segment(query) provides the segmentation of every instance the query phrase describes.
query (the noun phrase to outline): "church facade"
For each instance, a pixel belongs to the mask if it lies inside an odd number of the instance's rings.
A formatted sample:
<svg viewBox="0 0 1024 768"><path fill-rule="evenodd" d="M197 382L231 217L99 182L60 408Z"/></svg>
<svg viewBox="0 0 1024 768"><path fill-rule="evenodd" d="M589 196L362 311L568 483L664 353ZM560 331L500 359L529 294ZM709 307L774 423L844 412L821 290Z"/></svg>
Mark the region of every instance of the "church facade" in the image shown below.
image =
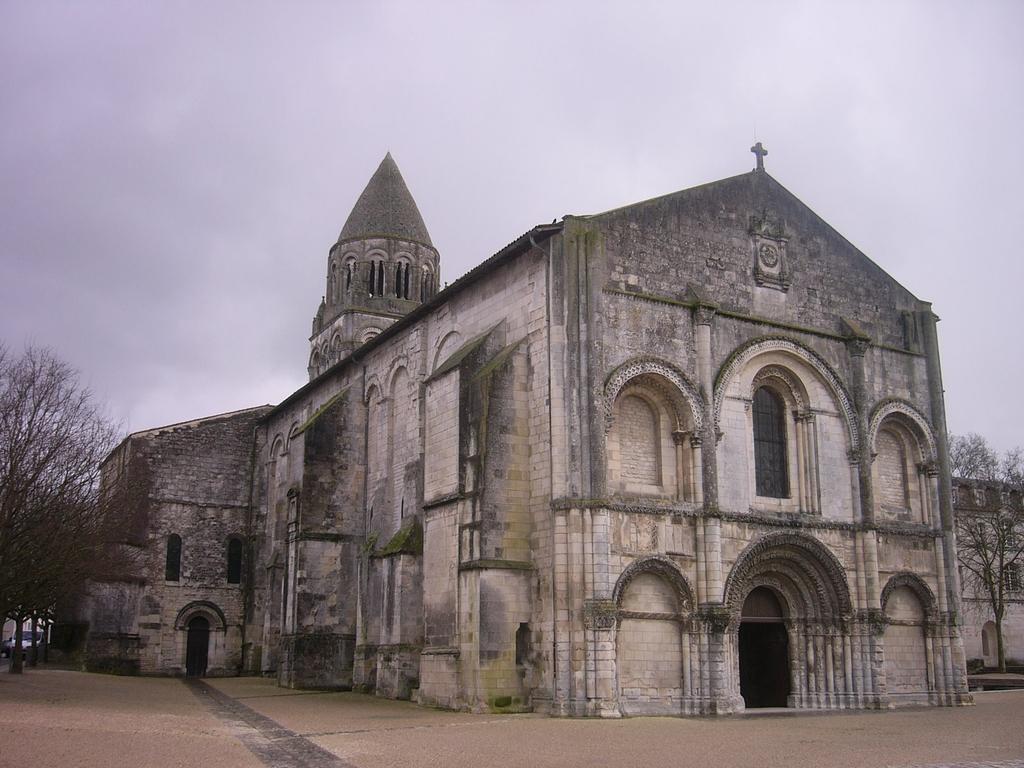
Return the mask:
<svg viewBox="0 0 1024 768"><path fill-rule="evenodd" d="M148 553L148 572L118 588L131 607L106 624L100 653L127 654L144 674L274 674L283 686L355 689L450 708L589 716L728 713L751 707L879 708L906 703L967 704L949 471L935 314L766 173L759 144L755 171L607 212L532 228L443 291L438 291L439 254L391 155L382 161L327 256L325 294L312 322L308 383L279 404L132 435L110 461L144 477L150 488L138 546ZM90 625L110 598L98 593L80 604L79 622ZM170 462L170 444L193 446Z"/></svg>

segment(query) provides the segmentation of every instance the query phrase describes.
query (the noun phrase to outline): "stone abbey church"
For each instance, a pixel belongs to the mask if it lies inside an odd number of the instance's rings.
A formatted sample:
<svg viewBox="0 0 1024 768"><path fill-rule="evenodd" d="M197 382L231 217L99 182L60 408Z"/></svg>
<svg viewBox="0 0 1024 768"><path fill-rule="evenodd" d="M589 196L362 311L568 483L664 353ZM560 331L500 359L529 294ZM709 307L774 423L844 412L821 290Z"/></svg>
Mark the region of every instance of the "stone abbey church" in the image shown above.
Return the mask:
<svg viewBox="0 0 1024 768"><path fill-rule="evenodd" d="M395 161L386 156L352 210L326 260L325 293L311 325L308 383L282 402L132 434L107 458L105 482L142 486L132 540L144 565L121 581L93 585L74 616L86 665L166 675L273 674L284 687L358 689L443 707L585 716L728 713L754 707L837 709L967 703L936 315L764 171L761 144L754 171L595 215L573 215L529 230L441 292L439 255Z"/></svg>

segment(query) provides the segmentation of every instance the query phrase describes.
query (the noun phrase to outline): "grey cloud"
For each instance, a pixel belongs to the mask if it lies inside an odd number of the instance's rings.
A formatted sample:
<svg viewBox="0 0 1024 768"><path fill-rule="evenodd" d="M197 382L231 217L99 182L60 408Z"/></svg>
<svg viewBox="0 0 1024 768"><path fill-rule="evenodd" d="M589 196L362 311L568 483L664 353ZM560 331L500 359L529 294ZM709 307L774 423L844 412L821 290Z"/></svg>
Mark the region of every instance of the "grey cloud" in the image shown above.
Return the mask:
<svg viewBox="0 0 1024 768"><path fill-rule="evenodd" d="M16 345L29 338L54 347L81 369L132 429L280 399L304 380L309 322L323 290L326 252L382 154L393 151L442 256L443 280L452 280L532 225L569 213L593 212L748 170L754 130L769 148L768 171L939 313L951 429L983 432L1002 448L1024 442L1024 417L1015 402L1022 371L1015 309L1023 272L1014 234L1024 209L1018 186L1024 167L1018 147L1024 106L1018 82L1024 56L1015 38L1024 14L1017 3L860 3L837 7L800 3L737 3L721 9L698 4L302 3L4 3L0 18L0 338Z"/></svg>

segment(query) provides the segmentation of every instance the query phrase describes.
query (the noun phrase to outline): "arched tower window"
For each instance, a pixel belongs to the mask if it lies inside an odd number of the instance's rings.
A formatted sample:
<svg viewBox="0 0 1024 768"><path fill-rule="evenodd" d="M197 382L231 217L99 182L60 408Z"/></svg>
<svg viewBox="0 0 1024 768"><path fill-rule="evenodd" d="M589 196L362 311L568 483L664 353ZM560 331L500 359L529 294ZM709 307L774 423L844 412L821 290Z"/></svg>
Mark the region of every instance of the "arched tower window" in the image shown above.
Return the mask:
<svg viewBox="0 0 1024 768"><path fill-rule="evenodd" d="M237 537L232 537L228 540L227 547L227 582L230 584L240 584L241 580L243 547L241 539Z"/></svg>
<svg viewBox="0 0 1024 768"><path fill-rule="evenodd" d="M399 261L394 267L394 294L397 299L409 299L409 263L405 261Z"/></svg>
<svg viewBox="0 0 1024 768"><path fill-rule="evenodd" d="M345 288L346 292L352 289L351 287L354 275L355 265L352 260L347 260L345 267Z"/></svg>
<svg viewBox="0 0 1024 768"><path fill-rule="evenodd" d="M758 496L777 498L789 498L789 487L786 442L785 413L784 403L781 397L769 387L763 386L756 390L753 400L753 422L756 481L756 492Z"/></svg>
<svg viewBox="0 0 1024 768"><path fill-rule="evenodd" d="M331 303L335 302L337 297L336 295L337 291L337 264L333 261L330 266L330 270L328 278L328 284L327 295Z"/></svg>
<svg viewBox="0 0 1024 768"><path fill-rule="evenodd" d="M410 299L410 268L408 263L401 261L396 264L395 271L395 283L394 290L396 298L406 299Z"/></svg>
<svg viewBox="0 0 1024 768"><path fill-rule="evenodd" d="M165 581L180 581L180 571L182 542L180 537L176 534L172 534L167 538L165 568Z"/></svg>
<svg viewBox="0 0 1024 768"><path fill-rule="evenodd" d="M375 294L377 275L376 276L377 268L377 261L371 261L370 264L368 284L368 294L373 297Z"/></svg>
<svg viewBox="0 0 1024 768"><path fill-rule="evenodd" d="M424 267L421 277L421 300L425 301L433 296L434 292L434 279L432 271L428 268Z"/></svg>

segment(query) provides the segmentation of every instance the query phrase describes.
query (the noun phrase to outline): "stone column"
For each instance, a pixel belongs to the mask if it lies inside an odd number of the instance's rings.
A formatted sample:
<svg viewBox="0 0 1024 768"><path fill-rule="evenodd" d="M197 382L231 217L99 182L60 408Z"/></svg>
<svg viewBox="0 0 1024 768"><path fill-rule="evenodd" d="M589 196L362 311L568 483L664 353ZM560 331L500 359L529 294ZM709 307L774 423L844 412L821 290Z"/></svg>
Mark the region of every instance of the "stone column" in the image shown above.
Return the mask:
<svg viewBox="0 0 1024 768"><path fill-rule="evenodd" d="M950 462L939 351L936 325L938 318L932 313L930 303L920 302L921 309L917 313L923 333L924 350L926 355L931 420L934 428L937 448L938 482L938 506L942 535L942 555L940 575L944 579L948 610L949 646L950 660L948 666L951 675L953 703L964 704L974 703L967 688L965 658L958 626L961 614L960 601L960 583L957 562Z"/></svg>
<svg viewBox="0 0 1024 768"><path fill-rule="evenodd" d="M687 442L693 433L681 430L674 430L672 434L675 456L676 490L675 497L677 501L682 501L693 495L692 483L693 479L692 470L692 462L688 461L687 452Z"/></svg>
<svg viewBox="0 0 1024 768"><path fill-rule="evenodd" d="M718 509L717 468L717 438L714 414L713 366L711 332L716 310L715 305L700 303L694 309L694 324L696 348L698 383L703 402L702 466L703 471L702 480L704 505L705 509Z"/></svg>
<svg viewBox="0 0 1024 768"><path fill-rule="evenodd" d="M874 510L871 472L872 468L872 459L868 429L868 410L870 405L867 401L864 360L866 351L871 341L866 337L858 335L847 339L846 344L853 376L852 389L859 436L859 446L858 459L861 515L865 522L874 522Z"/></svg>
<svg viewBox="0 0 1024 768"><path fill-rule="evenodd" d="M800 469L799 485L801 494L800 503L800 509L815 514L821 513L820 500L820 486L818 472L818 452L815 414L808 412L796 415L797 430L798 462Z"/></svg>
<svg viewBox="0 0 1024 768"><path fill-rule="evenodd" d="M698 435L692 435L690 439L690 464L691 468L690 472L692 491L692 501L697 504L704 505L703 483L702 438Z"/></svg>
<svg viewBox="0 0 1024 768"><path fill-rule="evenodd" d="M554 510L553 590L554 594L554 684L552 714L561 715L571 715L570 707L572 668L571 640L572 636L572 614L570 598L568 538L568 510Z"/></svg>

